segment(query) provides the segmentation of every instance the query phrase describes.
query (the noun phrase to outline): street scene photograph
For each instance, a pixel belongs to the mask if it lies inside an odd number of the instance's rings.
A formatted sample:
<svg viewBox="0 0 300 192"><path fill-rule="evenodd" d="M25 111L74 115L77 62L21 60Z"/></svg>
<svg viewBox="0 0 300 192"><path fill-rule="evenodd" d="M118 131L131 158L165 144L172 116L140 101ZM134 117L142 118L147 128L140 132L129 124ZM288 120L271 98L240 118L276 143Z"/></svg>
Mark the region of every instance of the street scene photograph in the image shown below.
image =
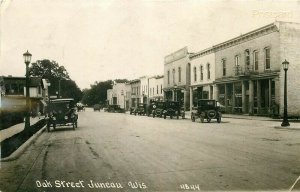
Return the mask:
<svg viewBox="0 0 300 192"><path fill-rule="evenodd" d="M237 0L89 0L43 0L1 0L0 8L0 192L85 192L108 191L125 192L138 191L153 192L194 191L300 191L300 82L298 78L300 73L300 2L296 0L285 1Z"/></svg>

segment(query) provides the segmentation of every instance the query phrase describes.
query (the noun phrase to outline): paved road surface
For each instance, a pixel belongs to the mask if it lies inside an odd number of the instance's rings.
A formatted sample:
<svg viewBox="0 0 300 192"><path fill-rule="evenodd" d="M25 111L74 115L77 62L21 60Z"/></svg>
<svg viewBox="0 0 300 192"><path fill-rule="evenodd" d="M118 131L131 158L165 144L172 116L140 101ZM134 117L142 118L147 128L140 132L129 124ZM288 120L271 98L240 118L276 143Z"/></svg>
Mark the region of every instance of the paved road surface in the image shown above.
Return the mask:
<svg viewBox="0 0 300 192"><path fill-rule="evenodd" d="M56 131L42 134L34 144L30 146L22 156L16 161L1 163L0 184L0 191L112 191L184 191L184 188L221 191L226 190L289 190L300 174L300 130L274 129L275 124L280 126L280 122L233 119L223 119L223 123L193 123L189 120L163 119L129 115L89 111L79 112L79 128L75 131L69 128L61 128ZM294 189L300 190L300 184L297 182ZM91 180L94 185L90 184Z"/></svg>

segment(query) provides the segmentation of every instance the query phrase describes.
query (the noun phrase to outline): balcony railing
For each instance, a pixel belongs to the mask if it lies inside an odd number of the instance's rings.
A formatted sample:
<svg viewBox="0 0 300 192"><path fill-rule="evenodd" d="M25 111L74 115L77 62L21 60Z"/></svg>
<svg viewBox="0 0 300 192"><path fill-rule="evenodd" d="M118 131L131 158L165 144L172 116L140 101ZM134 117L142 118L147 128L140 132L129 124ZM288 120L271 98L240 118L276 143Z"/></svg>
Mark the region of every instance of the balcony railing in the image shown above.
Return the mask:
<svg viewBox="0 0 300 192"><path fill-rule="evenodd" d="M248 76L252 74L253 74L257 73L253 70L253 65L248 65L244 66L235 66L234 71L235 69L235 75L238 76Z"/></svg>

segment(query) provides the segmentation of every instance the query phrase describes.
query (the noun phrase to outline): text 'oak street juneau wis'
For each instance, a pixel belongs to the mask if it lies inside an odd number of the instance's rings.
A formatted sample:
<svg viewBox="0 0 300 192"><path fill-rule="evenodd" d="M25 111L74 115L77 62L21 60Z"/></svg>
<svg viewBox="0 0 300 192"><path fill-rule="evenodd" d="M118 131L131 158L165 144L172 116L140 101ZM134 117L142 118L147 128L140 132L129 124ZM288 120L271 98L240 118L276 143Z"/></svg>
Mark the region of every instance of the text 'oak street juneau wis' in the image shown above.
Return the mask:
<svg viewBox="0 0 300 192"><path fill-rule="evenodd" d="M41 180L37 180L36 183L36 187L41 188L103 188L107 189L110 188L115 188L120 189L125 187L125 185L120 184L122 183L114 182L96 182L92 180L90 180L87 182L86 182L82 180L78 180L78 182L71 181L55 180L54 182L46 180L40 181ZM134 189L146 189L147 187L145 183L128 181L127 185L128 187Z"/></svg>

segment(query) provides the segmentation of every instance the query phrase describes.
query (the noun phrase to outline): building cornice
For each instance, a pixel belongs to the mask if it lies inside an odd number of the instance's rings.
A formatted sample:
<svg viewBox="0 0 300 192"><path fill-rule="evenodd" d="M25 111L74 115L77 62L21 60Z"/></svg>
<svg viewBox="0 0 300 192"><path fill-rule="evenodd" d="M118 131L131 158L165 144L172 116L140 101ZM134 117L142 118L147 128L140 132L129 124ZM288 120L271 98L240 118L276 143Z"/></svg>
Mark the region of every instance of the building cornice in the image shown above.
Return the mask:
<svg viewBox="0 0 300 192"><path fill-rule="evenodd" d="M259 37L275 32L279 32L279 30L278 23L275 22L257 29L249 32L245 34L239 36L224 42L213 46L214 51L216 52L229 47L237 45L242 43Z"/></svg>
<svg viewBox="0 0 300 192"><path fill-rule="evenodd" d="M192 60L198 58L209 54L214 53L214 49L215 48L211 47L200 51L196 53L190 54L189 58Z"/></svg>
<svg viewBox="0 0 300 192"><path fill-rule="evenodd" d="M206 49L200 51L196 53L190 54L189 58L192 60L209 54L214 53L216 52L242 43L259 37L275 32L279 32L279 26L280 22L275 22L254 30L247 33L226 41L213 46Z"/></svg>

